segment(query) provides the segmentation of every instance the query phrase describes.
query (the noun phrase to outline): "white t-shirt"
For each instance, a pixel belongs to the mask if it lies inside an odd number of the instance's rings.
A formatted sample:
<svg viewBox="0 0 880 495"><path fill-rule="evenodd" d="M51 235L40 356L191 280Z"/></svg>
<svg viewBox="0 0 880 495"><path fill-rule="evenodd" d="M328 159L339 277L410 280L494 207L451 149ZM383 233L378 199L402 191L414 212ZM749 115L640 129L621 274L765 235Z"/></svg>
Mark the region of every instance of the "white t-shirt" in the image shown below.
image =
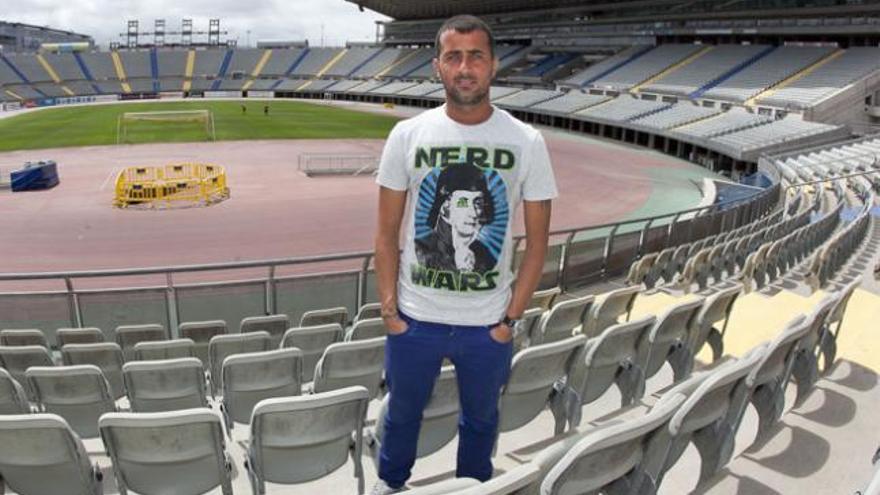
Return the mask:
<svg viewBox="0 0 880 495"><path fill-rule="evenodd" d="M444 105L398 123L391 132L384 147L376 183L390 189L409 192L403 223L405 232L398 282L398 306L401 311L418 320L459 325L489 325L501 320L509 302L514 276L510 269L513 247L512 236L514 213L521 200L536 201L552 199L558 195L548 152L542 135L532 127L517 120L507 112L495 107L489 120L476 125L460 124L448 117Z"/></svg>

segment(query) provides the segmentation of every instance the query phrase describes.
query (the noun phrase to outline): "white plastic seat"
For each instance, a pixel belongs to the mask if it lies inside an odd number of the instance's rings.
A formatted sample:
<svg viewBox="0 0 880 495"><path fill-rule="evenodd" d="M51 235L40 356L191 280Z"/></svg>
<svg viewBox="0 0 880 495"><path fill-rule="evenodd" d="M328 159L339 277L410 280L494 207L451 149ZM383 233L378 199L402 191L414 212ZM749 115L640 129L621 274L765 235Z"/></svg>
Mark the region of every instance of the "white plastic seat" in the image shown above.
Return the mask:
<svg viewBox="0 0 880 495"><path fill-rule="evenodd" d="M25 390L20 383L16 380L4 369L0 367L0 415L23 414L31 413L29 402Z"/></svg>
<svg viewBox="0 0 880 495"><path fill-rule="evenodd" d="M515 353L530 346L535 338L535 334L544 311L542 308L534 307L524 311L516 328L514 328L513 352Z"/></svg>
<svg viewBox="0 0 880 495"><path fill-rule="evenodd" d="M148 413L107 413L99 419L100 433L113 467L120 495L126 495L129 490L144 494L195 494L204 493L219 486L224 495L232 495L231 476L231 466L226 455L221 417L206 407L179 411Z"/></svg>
<svg viewBox="0 0 880 495"><path fill-rule="evenodd" d="M122 373L124 362L123 354L118 344L112 343L98 343L96 344L70 344L62 347L62 358L65 365L78 365L89 364L97 366L101 371L108 382L114 399L119 399L125 395L125 391Z"/></svg>
<svg viewBox="0 0 880 495"><path fill-rule="evenodd" d="M125 361L131 361L135 359L134 346L141 342L151 342L167 340L168 335L164 327L159 324L141 324L137 325L126 325L118 326L115 330L116 342L122 350Z"/></svg>
<svg viewBox="0 0 880 495"><path fill-rule="evenodd" d="M137 361L173 359L191 357L195 357L194 350L194 342L190 339L186 338L152 342L141 342L134 345L134 359Z"/></svg>
<svg viewBox="0 0 880 495"><path fill-rule="evenodd" d="M13 347L0 346L0 367L6 369L9 373L25 390L29 398L33 400L34 396L33 391L27 383L25 375L25 371L30 367L35 366L54 366L54 362L47 348L42 346L11 346Z"/></svg>
<svg viewBox="0 0 880 495"><path fill-rule="evenodd" d="M291 328L286 331L281 343L281 348L296 348L302 350L303 358L302 382L307 382L313 379L316 365L329 345L343 341L343 330L341 325L335 323L331 324Z"/></svg>
<svg viewBox="0 0 880 495"><path fill-rule="evenodd" d="M41 411L56 414L64 418L71 427L81 438L98 437L97 421L102 414L116 411L115 401L112 396L110 388L100 369L93 365L72 365L74 366L30 367L26 373L28 382L34 391L36 399Z"/></svg>
<svg viewBox="0 0 880 495"><path fill-rule="evenodd" d="M214 397L218 396L221 390L221 372L223 363L226 358L232 355L265 351L270 350L272 342L270 333L263 331L238 334L219 335L212 338L209 344L210 382L211 393Z"/></svg>
<svg viewBox="0 0 880 495"><path fill-rule="evenodd" d="M546 311L553 307L557 298L561 293L561 289L558 287L554 287L547 289L534 291L528 305L528 309L535 308L539 308Z"/></svg>
<svg viewBox="0 0 880 495"><path fill-rule="evenodd" d="M322 325L336 323L344 328L348 320L348 310L344 307L335 307L332 308L308 311L302 315L299 326L302 327Z"/></svg>
<svg viewBox="0 0 880 495"><path fill-rule="evenodd" d="M511 469L481 484L478 480L471 478L454 478L406 491L407 495L502 495L523 494L530 493L525 490L540 482L541 471L538 466L530 462Z"/></svg>
<svg viewBox="0 0 880 495"><path fill-rule="evenodd" d="M47 339L42 330L36 329L5 329L0 331L0 346L17 346L36 345L48 348L49 346Z"/></svg>
<svg viewBox="0 0 880 495"><path fill-rule="evenodd" d="M708 343L713 353L713 362L721 358L723 354L723 339L734 304L743 289L742 284L736 283L731 287L723 289L707 297L697 317L694 336L690 345L694 355L698 354L704 345ZM723 322L720 329L714 327L719 322Z"/></svg>
<svg viewBox="0 0 880 495"><path fill-rule="evenodd" d="M629 320L636 299L641 290L641 286L632 286L611 291L598 297L591 307L585 322L583 331L584 335L590 338L600 335L605 329L619 322L621 316L626 315L626 320Z"/></svg>
<svg viewBox="0 0 880 495"><path fill-rule="evenodd" d="M344 340L346 341L363 340L380 337L384 337L386 334L386 330L383 318L373 318L371 319L363 319L356 321L346 334Z"/></svg>
<svg viewBox="0 0 880 495"><path fill-rule="evenodd" d="M575 330L582 326L594 301L594 295L585 296L556 303L549 311L544 313L539 324L539 330L535 332L536 342L540 344L553 342L569 338L574 334Z"/></svg>
<svg viewBox="0 0 880 495"><path fill-rule="evenodd" d="M63 418L54 414L0 415L0 474L7 487L22 495L102 495L102 476L99 466L91 464L83 443Z"/></svg>
<svg viewBox="0 0 880 495"><path fill-rule="evenodd" d="M105 341L105 337L103 333L99 328L93 327L85 327L83 328L59 328L56 332L56 342L59 349L68 344L77 344L100 343Z"/></svg>
<svg viewBox="0 0 880 495"><path fill-rule="evenodd" d="M356 322L364 319L377 318L381 318L381 303L376 302L374 303L369 303L365 304L360 307L356 316L354 320Z"/></svg>
<svg viewBox="0 0 880 495"><path fill-rule="evenodd" d="M696 326L696 317L704 302L703 296L673 305L660 316L648 336L640 345L640 360L643 364L646 380L654 376L662 367L665 362L669 361L674 373L674 381L677 382L689 376L693 365L694 354L690 346Z"/></svg>
<svg viewBox="0 0 880 495"><path fill-rule="evenodd" d="M291 348L278 350L231 355L224 360L222 368L222 410L227 427L230 431L235 423L247 424L255 405L263 399L301 395L302 386L301 377L302 354L298 349Z"/></svg>
<svg viewBox="0 0 880 495"><path fill-rule="evenodd" d="M201 360L204 366L209 367L208 347L210 340L215 336L228 334L226 322L222 320L210 320L208 321L186 322L180 324L178 328L179 337L191 339L194 343L194 353L197 358Z"/></svg>
<svg viewBox="0 0 880 495"><path fill-rule="evenodd" d="M334 471L345 464L349 456L353 461L358 493L364 494L364 477L361 459L363 440L363 427L370 394L364 387L349 387L306 396L267 399L259 402L254 409L250 425L251 431L247 467L254 495L265 493L265 482L287 484L302 483L320 478Z"/></svg>
<svg viewBox="0 0 880 495"><path fill-rule="evenodd" d="M271 348L276 349L278 348L285 332L290 326L289 317L285 314L247 317L243 319L240 324L240 333L244 334L246 333L264 331L270 335L271 339Z"/></svg>
<svg viewBox="0 0 880 495"><path fill-rule="evenodd" d="M378 396L384 368L385 344L385 337L371 339L348 342L334 343L327 347L316 366L312 388L312 392L322 392L357 385L365 387L370 393L371 399Z"/></svg>
<svg viewBox="0 0 880 495"><path fill-rule="evenodd" d="M126 362L122 370L132 412L156 412L208 407L204 368L198 358L187 357L175 359Z"/></svg>

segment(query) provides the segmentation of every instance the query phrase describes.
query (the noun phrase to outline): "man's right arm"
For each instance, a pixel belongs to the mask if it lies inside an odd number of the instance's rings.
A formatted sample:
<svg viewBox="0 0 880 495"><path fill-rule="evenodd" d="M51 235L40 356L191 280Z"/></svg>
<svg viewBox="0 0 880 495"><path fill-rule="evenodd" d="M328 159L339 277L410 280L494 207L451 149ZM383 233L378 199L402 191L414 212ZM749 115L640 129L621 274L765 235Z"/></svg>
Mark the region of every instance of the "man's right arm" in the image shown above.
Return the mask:
<svg viewBox="0 0 880 495"><path fill-rule="evenodd" d="M377 277L377 285L381 307L381 314L387 328L393 333L403 332L406 328L406 323L400 318L397 308L397 288L399 265L399 234L406 203L407 191L398 191L380 185L378 216L378 224L375 242L375 269Z"/></svg>

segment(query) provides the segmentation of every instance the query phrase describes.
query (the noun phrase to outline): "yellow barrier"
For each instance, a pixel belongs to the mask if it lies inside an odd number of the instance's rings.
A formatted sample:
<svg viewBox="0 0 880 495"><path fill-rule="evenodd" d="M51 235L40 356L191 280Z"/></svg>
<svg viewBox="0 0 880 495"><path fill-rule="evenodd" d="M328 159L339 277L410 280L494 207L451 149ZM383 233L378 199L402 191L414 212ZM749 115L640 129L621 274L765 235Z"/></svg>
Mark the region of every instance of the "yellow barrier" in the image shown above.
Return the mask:
<svg viewBox="0 0 880 495"><path fill-rule="evenodd" d="M195 163L169 165L162 167L127 167L119 173L116 180L114 206L122 208L133 206L149 207L204 206L219 202L229 197L226 174L223 166Z"/></svg>

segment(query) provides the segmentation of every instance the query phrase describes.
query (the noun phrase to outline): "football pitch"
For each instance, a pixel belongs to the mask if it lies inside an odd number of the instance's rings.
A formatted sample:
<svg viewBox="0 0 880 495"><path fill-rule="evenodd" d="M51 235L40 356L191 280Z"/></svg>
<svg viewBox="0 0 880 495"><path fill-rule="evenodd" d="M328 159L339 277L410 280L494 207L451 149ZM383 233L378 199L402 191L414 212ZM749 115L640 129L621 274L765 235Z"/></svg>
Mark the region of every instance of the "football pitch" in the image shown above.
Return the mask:
<svg viewBox="0 0 880 495"><path fill-rule="evenodd" d="M295 101L197 101L109 104L51 108L0 120L0 151L116 144L118 116L127 112L140 112L210 110L213 115L217 140L384 138L399 119L395 117ZM209 140L203 124L182 122L141 122L132 128L126 138L126 143L187 142Z"/></svg>

